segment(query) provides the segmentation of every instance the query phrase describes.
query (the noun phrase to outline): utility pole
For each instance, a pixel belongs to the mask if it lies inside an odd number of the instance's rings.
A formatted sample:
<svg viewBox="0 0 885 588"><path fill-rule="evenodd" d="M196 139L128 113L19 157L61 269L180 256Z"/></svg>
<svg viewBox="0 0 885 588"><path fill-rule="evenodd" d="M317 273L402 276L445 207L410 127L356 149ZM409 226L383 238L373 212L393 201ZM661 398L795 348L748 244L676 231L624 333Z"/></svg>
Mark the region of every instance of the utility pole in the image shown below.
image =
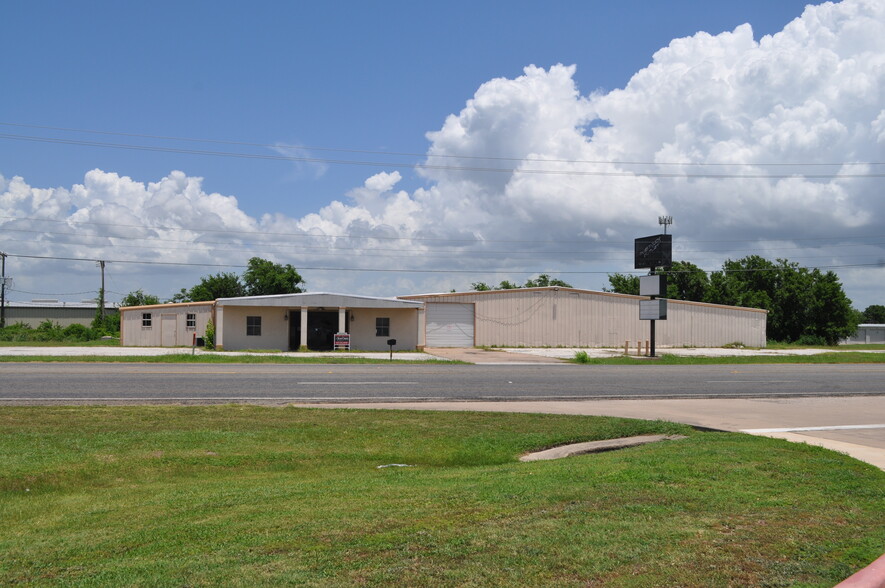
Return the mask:
<svg viewBox="0 0 885 588"><path fill-rule="evenodd" d="M105 260L99 260L98 263L101 269L101 288L99 294L99 299L98 301L100 306L99 315L104 322L105 316Z"/></svg>
<svg viewBox="0 0 885 588"><path fill-rule="evenodd" d="M0 265L2 265L2 269L0 269L0 328L5 328L5 290L6 286L5 263L7 254L4 252L0 252Z"/></svg>

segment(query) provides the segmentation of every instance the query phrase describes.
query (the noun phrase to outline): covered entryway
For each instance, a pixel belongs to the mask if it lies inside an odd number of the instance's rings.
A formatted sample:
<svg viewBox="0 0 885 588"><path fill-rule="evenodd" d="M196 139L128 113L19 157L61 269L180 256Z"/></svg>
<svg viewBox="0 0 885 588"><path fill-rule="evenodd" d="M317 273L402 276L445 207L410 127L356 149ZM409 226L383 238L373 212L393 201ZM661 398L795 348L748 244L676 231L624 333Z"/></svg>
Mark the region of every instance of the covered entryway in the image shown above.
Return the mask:
<svg viewBox="0 0 885 588"><path fill-rule="evenodd" d="M308 310L307 317L307 346L310 350L319 351L328 351L334 349L334 336L339 330L339 311ZM301 333L301 317L300 310L295 309L288 311L289 321L289 350L296 350L300 349ZM345 313L345 332L349 332L349 315Z"/></svg>
<svg viewBox="0 0 885 588"><path fill-rule="evenodd" d="M223 349L333 350L335 346L335 334L341 332L349 335L350 350L375 351L389 350L387 340L396 339L395 350L414 349L423 344L421 340L424 302L319 292L228 298L218 299L215 304L216 346Z"/></svg>
<svg viewBox="0 0 885 588"><path fill-rule="evenodd" d="M426 303L426 347L474 347L474 304L450 303Z"/></svg>

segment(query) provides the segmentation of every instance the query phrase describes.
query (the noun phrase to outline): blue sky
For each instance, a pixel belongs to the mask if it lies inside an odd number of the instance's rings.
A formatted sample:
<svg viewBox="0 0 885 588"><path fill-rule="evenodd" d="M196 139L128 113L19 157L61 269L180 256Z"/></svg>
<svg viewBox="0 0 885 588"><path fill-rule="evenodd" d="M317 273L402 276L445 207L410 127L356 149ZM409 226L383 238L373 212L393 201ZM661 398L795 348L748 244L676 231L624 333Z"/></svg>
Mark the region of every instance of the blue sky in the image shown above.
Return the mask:
<svg viewBox="0 0 885 588"><path fill-rule="evenodd" d="M490 81L526 79L524 68L533 64L546 72L558 64L577 66L568 76L582 101L623 88L676 38L693 38L692 52L708 50L714 63L721 51L696 36L705 30L713 39L749 22L754 40L777 33L803 13L805 2L769 2L388 2L149 2L6 2L0 10L4 33L0 38L0 134L77 141L74 145L0 137L0 175L8 181L19 176L30 190L74 190L92 169L147 185L180 170L187 178L201 178L200 193L236 197L236 210L247 218L227 229L272 232L324 231L329 235L352 234L358 228L391 227L397 235L414 237L438 228L441 238L462 238L457 227L446 232L430 223L392 225L389 219L432 209L424 190L442 191L454 179L410 169L434 147L451 154L452 144L426 136L442 130L448 117L464 115L469 101ZM306 274L309 286L389 295L453 287L462 289L478 278L524 280L530 271L575 268L553 253L522 265L478 264L477 269L497 270L491 275L421 276ZM691 227L679 228L691 206L662 196L666 188L637 186L648 192L647 219L614 228L609 220L583 224L565 233L575 243L586 238L613 248L640 234L655 232L658 211L676 215L675 233L691 237ZM166 297L216 268L169 272L143 267L117 271L115 289L124 292L141 287ZM494 198L527 199L518 183L477 181L470 192L438 196L444 202L458 202L467 216L474 197L486 213L495 208ZM56 222L89 219L126 226L145 216L145 208L134 208L113 221L109 204L98 214L95 195L70 203L63 195ZM876 214L855 203L838 229L817 236L847 239L871 235ZM52 272L17 267L16 282L25 300L30 292L63 294L71 288L51 281ZM74 257L70 243L27 243L19 232L13 241L0 234L0 251ZM477 135L461 147L485 145L488 151L470 151L473 156L522 158L539 152L538 144L509 154L510 135L502 132L491 141ZM395 210L393 204L353 198L369 178L394 171L373 183L407 194L409 205ZM787 231L784 240L801 248L772 248L771 227L761 226L753 240L769 243L770 256L801 257L814 235ZM538 231L519 220L535 214L524 207L514 211L511 225L522 242L549 240L558 219L546 218ZM300 266L355 265L342 258L291 257L268 245L261 255ZM600 147L594 152L661 159L673 141L661 140L652 148ZM160 227L199 228L200 206L154 223ZM882 142L867 143L855 153L846 153L836 161L881 161ZM264 159L283 153L319 159L390 163L386 165L310 163ZM833 154L783 150L781 161L820 163ZM337 217L330 212L321 223L305 220L336 200L351 208ZM243 263L220 252L206 251L204 256L188 255L186 262ZM83 145L84 141L161 147L175 152L157 152ZM724 257L742 257L740 247L717 255L705 250L701 266L713 269ZM604 283L603 273L566 278L577 286L599 289ZM629 271L629 264L599 258L587 271ZM134 134L238 142L241 144L197 143L138 137ZM587 143L593 138L591 115L575 115ZM196 155L183 150L227 151L259 158ZM122 256L110 241L94 247L101 257ZM131 245L125 255L162 256L146 242L143 251ZM496 97L507 110L521 90L511 89ZM492 134L513 119L503 115L483 131ZM505 241L506 226L482 236L492 242ZM526 81L526 88L541 102L548 91ZM426 267L452 267L452 259L441 256ZM32 210L7 208L7 216L31 217ZM872 294L857 289L854 298L873 304ZM816 249L809 259L827 260L834 254ZM306 150L271 149L269 145L306 145ZM64 131L60 128L120 133L128 136ZM782 67L800 67L798 50ZM787 106L797 108L811 102L800 95ZM680 120L662 122L678 136ZM560 144L541 156L569 153ZM770 120L773 110L756 113L757 121ZM260 219L274 213L284 219L275 224ZM373 215L353 220L359 206ZM700 243L719 233L694 233ZM366 246L368 261L381 259ZM654 136L654 117L645 121ZM707 152L705 162L723 156ZM384 267L397 268L392 256Z"/></svg>
<svg viewBox="0 0 885 588"><path fill-rule="evenodd" d="M270 144L282 143L335 148L424 153L429 145L424 133L437 129L448 114L459 111L480 84L493 78L518 76L526 65L578 64L576 80L582 93L623 87L634 73L649 63L653 53L674 39L701 31L716 33L750 22L757 36L775 32L801 13L804 1L690 2L412 2L37 2L3 3L2 76L8 82L0 97L1 122L118 132ZM19 175L42 187L71 185L93 167L152 182L175 168L205 179L205 189L236 195L247 213L305 214L359 185L368 174L363 167L336 166L317 177L317 171L277 162L259 163L179 154L163 155L96 148L0 141L0 174ZM4 134L33 135L35 130L3 127Z"/></svg>

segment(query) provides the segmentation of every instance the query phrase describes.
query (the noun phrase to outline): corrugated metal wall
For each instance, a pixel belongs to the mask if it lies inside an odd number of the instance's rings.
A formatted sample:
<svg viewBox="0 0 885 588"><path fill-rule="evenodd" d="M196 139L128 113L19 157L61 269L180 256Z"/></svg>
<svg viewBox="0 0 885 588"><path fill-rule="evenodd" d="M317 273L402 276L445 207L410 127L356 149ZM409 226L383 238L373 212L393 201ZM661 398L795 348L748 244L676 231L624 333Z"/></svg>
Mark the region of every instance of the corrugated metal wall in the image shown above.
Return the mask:
<svg viewBox="0 0 885 588"><path fill-rule="evenodd" d="M407 299L424 300L427 304L459 302L475 304L475 345L525 346L621 347L627 339L634 345L649 338L649 321L639 321L639 302L643 297L561 288L539 288L510 290L481 293L463 293L402 297ZM656 321L656 345L661 346L685 346L708 347L740 342L746 346L763 347L766 342L766 311L670 300L668 304L668 320Z"/></svg>
<svg viewBox="0 0 885 588"><path fill-rule="evenodd" d="M844 344L878 344L885 343L885 325L865 324L860 324L855 334L841 342Z"/></svg>
<svg viewBox="0 0 885 588"><path fill-rule="evenodd" d="M13 325L20 322L35 328L47 320L65 327L75 323L90 327L96 315L96 308L66 307L59 306L47 307L40 307L10 306L6 305L5 310L6 325ZM116 308L106 308L106 315L111 315L118 312Z"/></svg>

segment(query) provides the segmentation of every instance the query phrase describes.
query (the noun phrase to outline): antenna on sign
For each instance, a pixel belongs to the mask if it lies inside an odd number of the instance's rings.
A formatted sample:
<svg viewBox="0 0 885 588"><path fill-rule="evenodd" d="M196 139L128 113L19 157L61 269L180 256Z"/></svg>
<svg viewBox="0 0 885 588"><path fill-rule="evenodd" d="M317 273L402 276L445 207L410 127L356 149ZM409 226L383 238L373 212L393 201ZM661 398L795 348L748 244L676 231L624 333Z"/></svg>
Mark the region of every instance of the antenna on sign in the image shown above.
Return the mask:
<svg viewBox="0 0 885 588"><path fill-rule="evenodd" d="M667 226L673 224L673 220L672 216L659 216L658 221L660 225L663 225L664 229L664 234L667 234Z"/></svg>

